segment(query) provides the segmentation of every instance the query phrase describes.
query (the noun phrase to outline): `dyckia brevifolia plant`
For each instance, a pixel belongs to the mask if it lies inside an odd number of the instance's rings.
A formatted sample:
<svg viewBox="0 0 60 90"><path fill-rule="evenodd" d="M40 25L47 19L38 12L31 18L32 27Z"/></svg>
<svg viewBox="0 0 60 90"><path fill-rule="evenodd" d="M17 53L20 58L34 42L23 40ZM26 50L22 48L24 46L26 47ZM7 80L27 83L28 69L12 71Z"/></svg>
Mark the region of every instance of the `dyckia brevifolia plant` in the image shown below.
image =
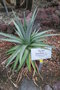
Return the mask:
<svg viewBox="0 0 60 90"><path fill-rule="evenodd" d="M52 31L53 30L48 30L40 32L39 33L39 28L38 31L36 27L33 31L33 27L34 23L37 13L37 9L36 8L31 18L27 24L25 14L24 12L24 24L20 23L22 22L20 21L18 15L17 17L13 11L14 17L14 19L12 19L13 24L14 23L16 35L10 34L8 34L0 32L0 35L2 35L7 38L0 38L1 41L5 41L15 43L15 47L14 45L10 50L7 51L9 52L7 52L10 56L7 61L6 63L6 67L10 65L11 63L12 65L12 69L15 70L19 71L22 67L23 66L25 65L23 64L27 65L29 71L31 71L31 66L33 68L35 72L37 71L35 63L35 61L32 61L31 58L31 49L34 48L43 48L48 46L50 46L46 44L45 45L44 40L47 40L44 38L51 36L58 35L56 34L46 34L48 33Z"/></svg>

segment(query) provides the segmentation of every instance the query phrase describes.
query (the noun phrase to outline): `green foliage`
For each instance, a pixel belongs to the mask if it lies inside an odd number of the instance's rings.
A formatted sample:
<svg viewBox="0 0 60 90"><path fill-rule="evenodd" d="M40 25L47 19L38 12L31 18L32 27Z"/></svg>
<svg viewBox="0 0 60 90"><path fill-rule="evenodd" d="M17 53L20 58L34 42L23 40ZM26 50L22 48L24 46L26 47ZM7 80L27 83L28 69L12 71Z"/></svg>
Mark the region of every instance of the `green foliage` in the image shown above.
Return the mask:
<svg viewBox="0 0 60 90"><path fill-rule="evenodd" d="M37 9L35 9L35 10L30 21L29 21L27 25L26 21L25 14L24 12L24 26L19 19L15 14L14 12L13 12L15 19L12 19L12 20L14 24L16 29L15 30L17 35L13 35L0 32L0 35L2 35L6 37L7 38L0 38L0 40L9 42L16 43L16 45L9 50L8 49L7 54L11 55L10 56L7 61L6 63L6 67L10 65L12 62L12 66L13 70L15 70L19 71L22 67L25 63L26 64L28 68L29 71L31 71L31 65L36 73L37 70L35 65L35 61L34 63L31 59L30 53L32 48L41 48L42 47L43 48L50 45L45 44L44 41L46 40L45 37L57 35L58 34L45 34L50 32L53 30L48 30L40 32L36 28L34 29L36 30L32 31L33 26L37 13Z"/></svg>

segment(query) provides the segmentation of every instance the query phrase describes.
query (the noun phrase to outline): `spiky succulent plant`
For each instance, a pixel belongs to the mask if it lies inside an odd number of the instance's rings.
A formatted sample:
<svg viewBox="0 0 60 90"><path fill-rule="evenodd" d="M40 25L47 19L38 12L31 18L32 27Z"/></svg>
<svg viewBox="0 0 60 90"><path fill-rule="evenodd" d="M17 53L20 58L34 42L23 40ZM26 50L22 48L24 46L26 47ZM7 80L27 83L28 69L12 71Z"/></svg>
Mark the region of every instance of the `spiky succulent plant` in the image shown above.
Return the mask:
<svg viewBox="0 0 60 90"><path fill-rule="evenodd" d="M31 65L35 71L36 73L36 69L35 62L34 63L31 59L30 52L31 54L31 49L34 48L41 48L42 47L43 48L47 46L48 46L48 45L44 43L45 38L49 36L53 36L57 34L47 34L47 32L51 32L53 30L48 30L40 32L35 28L34 30L32 29L34 24L35 19L37 14L37 10L36 8L29 22L27 24L26 20L25 15L24 13L24 24L22 24L18 17L14 14L16 13L13 13L15 18L12 20L15 26L15 29L16 35L10 34L8 34L0 32L0 35L2 35L6 37L7 38L0 38L0 40L4 41L13 42L11 43L16 43L15 46L13 46L9 51L8 49L8 54L10 54L10 56L7 61L6 64L6 66L9 66L12 61L12 65L14 71L15 70L19 71L26 62L26 66L27 65L29 72L31 69Z"/></svg>

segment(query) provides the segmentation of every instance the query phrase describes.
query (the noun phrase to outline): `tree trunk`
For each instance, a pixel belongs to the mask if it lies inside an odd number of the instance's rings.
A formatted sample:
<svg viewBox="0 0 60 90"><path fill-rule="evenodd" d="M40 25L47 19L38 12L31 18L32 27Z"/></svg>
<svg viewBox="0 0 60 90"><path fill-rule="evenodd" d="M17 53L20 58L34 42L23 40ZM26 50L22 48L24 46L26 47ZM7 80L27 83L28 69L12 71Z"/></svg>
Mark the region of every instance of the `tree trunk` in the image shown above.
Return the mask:
<svg viewBox="0 0 60 90"><path fill-rule="evenodd" d="M26 9L31 11L33 2L33 0L16 0L16 8L21 8L19 7L23 8L27 8ZM7 3L11 4L11 1L10 0L6 0ZM3 4L2 0L0 0L1 4L3 5Z"/></svg>
<svg viewBox="0 0 60 90"><path fill-rule="evenodd" d="M25 0L24 3L21 4L22 9L23 8L27 8L26 9L31 11L33 2L33 0Z"/></svg>
<svg viewBox="0 0 60 90"><path fill-rule="evenodd" d="M31 11L32 7L33 0L26 0L27 4L26 2L27 6L27 9Z"/></svg>

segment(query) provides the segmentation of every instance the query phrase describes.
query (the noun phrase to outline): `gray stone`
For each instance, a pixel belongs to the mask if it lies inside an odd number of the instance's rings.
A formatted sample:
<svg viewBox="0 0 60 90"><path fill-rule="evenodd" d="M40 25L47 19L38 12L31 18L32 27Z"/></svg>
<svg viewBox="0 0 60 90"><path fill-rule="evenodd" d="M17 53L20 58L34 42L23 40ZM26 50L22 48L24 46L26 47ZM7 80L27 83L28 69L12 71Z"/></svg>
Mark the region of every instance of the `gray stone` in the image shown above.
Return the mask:
<svg viewBox="0 0 60 90"><path fill-rule="evenodd" d="M60 90L60 82L58 82L53 85L53 90Z"/></svg>
<svg viewBox="0 0 60 90"><path fill-rule="evenodd" d="M30 80L24 78L18 90L40 90L40 88L36 87L36 85L32 82L34 81Z"/></svg>
<svg viewBox="0 0 60 90"><path fill-rule="evenodd" d="M44 88L44 90L52 90L52 88L48 85L47 84Z"/></svg>

